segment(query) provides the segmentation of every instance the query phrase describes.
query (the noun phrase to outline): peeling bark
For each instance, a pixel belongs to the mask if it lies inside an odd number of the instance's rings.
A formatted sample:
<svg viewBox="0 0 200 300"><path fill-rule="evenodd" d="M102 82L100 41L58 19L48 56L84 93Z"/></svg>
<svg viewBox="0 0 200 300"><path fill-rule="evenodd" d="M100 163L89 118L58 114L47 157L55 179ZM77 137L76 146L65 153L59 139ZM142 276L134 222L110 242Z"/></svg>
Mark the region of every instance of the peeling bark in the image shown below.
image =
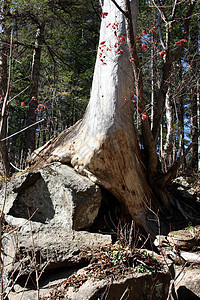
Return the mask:
<svg viewBox="0 0 200 300"><path fill-rule="evenodd" d="M128 58L130 54L127 46L122 44L123 56L119 52L115 54L115 47L111 47L111 51L105 56L105 66L99 58L100 50L99 48L94 74L91 96L90 101L83 119L51 141L39 150L34 152L33 159L34 167L38 167L44 164L54 161L59 161L63 163L69 163L79 172L87 176L93 181L103 186L119 199L125 209L137 223L148 231L154 232L147 217L153 213L151 211L153 199L153 194L147 182L145 171L145 167L141 159L141 155L138 141L138 137L133 124L133 106L131 102L123 99L126 97L131 98L131 91L134 90L134 84L132 67ZM105 41L106 45L114 45L116 42L116 36L114 32L111 28L107 28L107 24L118 21L117 36L126 34L126 26L125 17L111 1L105 1L103 10L109 13L107 18L102 20L100 35L100 44ZM124 0L120 0L122 9Z"/></svg>
<svg viewBox="0 0 200 300"><path fill-rule="evenodd" d="M161 86L158 98L162 101L158 107L154 120L154 135L152 133L148 119L141 120L144 143L142 149L134 126L133 113L134 107L131 100L131 93L135 87L138 94L138 103L143 114L145 110L145 100L143 90L143 81L135 44L135 30L133 25L136 21L132 15L134 1L118 0L117 5L115 0L105 0L102 8L104 13L108 13L102 19L99 44L90 100L83 119L70 128L64 131L57 137L33 153L31 163L33 169L55 161L70 164L74 167L76 171L88 177L93 181L110 191L121 203L125 210L137 224L148 232L155 234L158 228L158 217L155 212L159 209L169 208L171 200L166 190L166 186L174 173L177 166L161 176L157 155L156 146L154 139L157 135L163 110L165 98L168 87L168 82L171 63L168 57L163 69ZM119 38L126 35L126 43L119 45ZM129 57L133 58L131 63Z"/></svg>
<svg viewBox="0 0 200 300"><path fill-rule="evenodd" d="M171 168L172 162L172 156L173 138L173 113L171 101L170 96L170 85L168 88L168 91L166 95L166 119L167 131L166 142L165 144L163 157L164 161L164 166L166 172L170 166Z"/></svg>

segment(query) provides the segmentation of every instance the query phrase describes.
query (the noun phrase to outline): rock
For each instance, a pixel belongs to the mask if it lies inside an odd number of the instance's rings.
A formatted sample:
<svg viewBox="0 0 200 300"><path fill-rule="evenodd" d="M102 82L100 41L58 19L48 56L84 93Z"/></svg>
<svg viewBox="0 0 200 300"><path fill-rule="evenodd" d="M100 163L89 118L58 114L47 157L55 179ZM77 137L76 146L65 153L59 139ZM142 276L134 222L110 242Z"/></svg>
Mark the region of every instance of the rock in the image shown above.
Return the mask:
<svg viewBox="0 0 200 300"><path fill-rule="evenodd" d="M12 219L13 223L17 218L29 219L30 215L32 221L64 227L68 230L78 230L90 227L92 224L98 213L101 201L101 191L99 187L87 178L75 172L73 168L59 163L53 163L35 171L24 174L8 183L7 188L7 194L5 210L4 211L6 215L16 217ZM0 198L0 203L2 206L4 192L2 191Z"/></svg>
<svg viewBox="0 0 200 300"><path fill-rule="evenodd" d="M108 278L103 280L97 281L89 280L81 286L78 290L73 289L69 289L67 295L67 299L74 300L87 300L104 299L111 300L128 299L133 300L154 299L158 299L162 300L166 299L169 291L170 277L163 274L158 274L158 278L153 279L151 275L147 274L140 274L132 274L126 275L120 280L114 280L113 282Z"/></svg>
<svg viewBox="0 0 200 300"><path fill-rule="evenodd" d="M39 267L41 269L46 268L46 270L53 269L54 267L65 266L74 266L82 261L82 257L79 256L80 251L87 247L94 247L111 243L111 237L108 235L103 235L95 233L91 233L84 231L68 231L63 227L51 227L48 225L40 224L33 222L24 228L23 227L18 231L3 237L4 243L4 251L10 255L5 258L5 262L8 266L6 270L10 273L17 269L19 264L23 274L27 274L35 270L35 262Z"/></svg>
<svg viewBox="0 0 200 300"><path fill-rule="evenodd" d="M168 234L167 239L169 242L169 244L177 249L187 250L192 249L193 246L197 245L198 241L198 240L194 232L189 230L190 229L182 229L184 230L173 231Z"/></svg>
<svg viewBox="0 0 200 300"><path fill-rule="evenodd" d="M198 264L200 264L200 252L196 253L186 252L181 251L180 254L181 258L185 261L189 263Z"/></svg>
<svg viewBox="0 0 200 300"><path fill-rule="evenodd" d="M44 278L51 282L52 273L60 274L61 271L65 269L65 277L81 266L88 264L88 258L80 254L88 247L90 248L111 243L111 237L108 235L103 235L95 233L68 231L63 227L54 227L44 224L40 224L36 222L30 222L19 230L11 234L5 235L3 239L4 249L4 274L7 279L4 284L7 288L8 296L10 293L10 288L14 282L21 286L21 291L25 284L26 280L30 277L29 281L27 281L27 285L30 289L31 281L35 281L36 275L41 276L41 281ZM54 281L59 279L54 276ZM22 298L26 300L30 298ZM13 299L12 297L8 299Z"/></svg>
<svg viewBox="0 0 200 300"><path fill-rule="evenodd" d="M176 177L176 179L172 182L180 184L182 187L188 188L190 186L186 179L182 176L178 176L180 177Z"/></svg>
<svg viewBox="0 0 200 300"><path fill-rule="evenodd" d="M200 270L199 266L196 266L192 265L188 267L186 267L176 266L175 269L177 278L175 282L175 285L179 300L185 300L200 299Z"/></svg>
<svg viewBox="0 0 200 300"><path fill-rule="evenodd" d="M155 276L152 274L135 272L133 269L129 271L129 273L124 272L123 276L116 278L110 276L106 276L102 279L95 278L91 278L91 277L78 287L69 287L64 295L70 300L85 300L106 299L111 300L128 299L132 300L153 299L167 299L168 294L171 280L173 276L174 271L171 264L168 260L168 267L165 260L165 263L161 257L162 256L157 255L156 258L161 260L165 266L162 271L163 272L158 272ZM87 267L81 270L81 274L87 274Z"/></svg>
<svg viewBox="0 0 200 300"><path fill-rule="evenodd" d="M169 241L167 240L167 236L162 235L158 235L155 237L154 244L155 246L159 248L162 247L169 246Z"/></svg>
<svg viewBox="0 0 200 300"><path fill-rule="evenodd" d="M87 278L87 268L91 258L88 253L88 248L93 258L94 250L100 246L106 249L105 245L111 244L111 236L98 234L80 230L91 228L98 213L101 202L101 189L87 178L78 174L71 167L58 163L54 163L37 170L24 174L8 183L5 211L5 218L12 232L4 233L2 241L4 253L3 257L4 267L4 299L13 300L58 299L57 297L49 298L50 293L54 294L55 290L62 295L66 295L66 299L95 300L101 297L112 300L127 297L136 300L152 296L151 299L166 299L170 286L170 282L174 275L170 263L156 274L139 273L132 267L131 272L124 273L124 270L118 277L119 269L117 268L114 275L106 276L98 279L98 267L96 277L93 276L93 269ZM86 276L84 280L79 282L78 287L71 286L66 290L64 285L67 280L77 274ZM2 207L5 191L1 191L0 202Z"/></svg>

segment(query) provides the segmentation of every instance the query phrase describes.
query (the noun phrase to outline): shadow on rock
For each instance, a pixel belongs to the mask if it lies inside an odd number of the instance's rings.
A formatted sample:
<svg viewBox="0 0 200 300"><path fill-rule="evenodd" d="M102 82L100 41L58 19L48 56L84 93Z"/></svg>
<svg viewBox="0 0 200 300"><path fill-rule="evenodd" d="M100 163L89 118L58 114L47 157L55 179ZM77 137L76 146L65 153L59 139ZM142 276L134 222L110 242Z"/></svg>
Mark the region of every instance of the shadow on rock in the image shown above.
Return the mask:
<svg viewBox="0 0 200 300"><path fill-rule="evenodd" d="M178 300L199 300L200 298L194 293L190 290L184 286L180 286L178 290L177 291L178 296Z"/></svg>

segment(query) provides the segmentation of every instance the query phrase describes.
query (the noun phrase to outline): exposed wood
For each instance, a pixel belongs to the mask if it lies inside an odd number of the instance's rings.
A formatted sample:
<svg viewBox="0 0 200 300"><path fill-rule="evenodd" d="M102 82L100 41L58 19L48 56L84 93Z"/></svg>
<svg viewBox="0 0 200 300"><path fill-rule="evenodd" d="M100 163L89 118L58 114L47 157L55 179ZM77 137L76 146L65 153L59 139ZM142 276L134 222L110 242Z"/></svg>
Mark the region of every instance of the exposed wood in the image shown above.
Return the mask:
<svg viewBox="0 0 200 300"><path fill-rule="evenodd" d="M166 186L173 176L177 166L170 169L168 173L161 176L157 155L156 140L158 134L165 101L172 62L169 58L169 51L163 69L160 90L158 94L158 105L154 120L153 135L151 130L149 120L140 118L145 111L145 103L142 73L137 55L135 39L135 28L136 20L132 13L135 2L127 0L117 0L117 6L114 0L105 0L102 8L104 13L101 24L99 45L93 80L90 102L82 119L70 128L64 131L41 148L35 151L32 157L32 168L36 168L55 161L71 164L77 172L89 177L93 181L101 185L112 193L121 203L125 210L137 224L142 227L148 232L155 233L159 226L158 222L157 209L169 208L172 200L166 190ZM138 104L142 112L137 114L141 120L143 137L142 150L137 132L134 127L134 106L131 100L131 93L135 88L137 92ZM170 33L168 29L166 48L169 50ZM141 152L145 152L144 157Z"/></svg>
<svg viewBox="0 0 200 300"><path fill-rule="evenodd" d="M126 34L126 24L124 16L111 1L105 1L104 7L104 11L109 12L108 17L102 20L100 35L100 44L105 41L106 46L111 45L111 51L105 52L104 65L99 58L101 51L99 48L94 74L91 96L90 101L83 119L51 141L39 151L35 151L33 166L38 167L44 164L54 161L59 161L65 163L69 163L79 172L87 176L92 180L103 186L119 199L125 209L138 224L150 232L154 231L153 227L158 224L149 220L153 218L151 210L154 201L152 192L147 182L145 171L145 167L141 159L141 155L137 135L133 123L133 102L123 99L127 96L130 100L132 90L134 90L133 72L131 64L128 58L129 54L129 50L126 45L122 45L123 55L119 53L115 53L116 36L113 29L106 26L110 23L118 22L117 31L117 37ZM124 0L120 0L122 9ZM150 214L151 218L147 219Z"/></svg>

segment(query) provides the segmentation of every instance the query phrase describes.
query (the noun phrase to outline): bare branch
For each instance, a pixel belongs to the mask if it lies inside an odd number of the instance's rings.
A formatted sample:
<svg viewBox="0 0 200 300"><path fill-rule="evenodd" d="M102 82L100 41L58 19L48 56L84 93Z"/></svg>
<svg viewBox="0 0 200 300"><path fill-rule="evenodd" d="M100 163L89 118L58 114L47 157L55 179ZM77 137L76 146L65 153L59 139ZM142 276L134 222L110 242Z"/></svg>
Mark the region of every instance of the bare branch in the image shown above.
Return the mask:
<svg viewBox="0 0 200 300"><path fill-rule="evenodd" d="M124 11L118 4L115 0L111 0L119 10L126 18L130 19L131 17L130 13L128 11Z"/></svg>
<svg viewBox="0 0 200 300"><path fill-rule="evenodd" d="M167 18L164 12L160 7L160 4L159 6L156 4L154 0L152 0L152 1L154 5L158 10L160 14L160 15L165 23L167 24L168 22Z"/></svg>
<svg viewBox="0 0 200 300"><path fill-rule="evenodd" d="M0 140L0 142L7 140L14 136L19 134L33 126L34 126L44 121L46 119L41 119L43 120L38 121L33 124L30 125L15 133L7 137Z"/></svg>
<svg viewBox="0 0 200 300"><path fill-rule="evenodd" d="M8 104L20 95L24 92L30 87L28 85L26 88L13 97L7 102Z"/></svg>
<svg viewBox="0 0 200 300"><path fill-rule="evenodd" d="M173 20L175 16L177 5L177 0L175 0L174 5L172 11L172 13L170 18L172 19L170 20Z"/></svg>
<svg viewBox="0 0 200 300"><path fill-rule="evenodd" d="M161 14L159 10L158 15L158 30L160 42L162 46L162 47L164 51L165 49L166 48L164 44L162 31L161 24Z"/></svg>

